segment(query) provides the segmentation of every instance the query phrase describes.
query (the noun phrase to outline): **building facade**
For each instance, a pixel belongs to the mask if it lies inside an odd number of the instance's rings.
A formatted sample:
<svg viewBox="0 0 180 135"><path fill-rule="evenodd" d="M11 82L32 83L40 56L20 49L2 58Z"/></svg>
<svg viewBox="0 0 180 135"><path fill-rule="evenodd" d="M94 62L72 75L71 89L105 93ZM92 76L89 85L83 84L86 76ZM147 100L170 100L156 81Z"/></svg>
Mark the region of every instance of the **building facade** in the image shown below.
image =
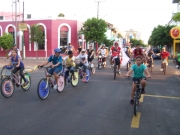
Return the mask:
<svg viewBox="0 0 180 135"><path fill-rule="evenodd" d="M54 53L54 48L62 48L67 47L68 43L71 43L77 50L78 45L85 45L85 40L81 39L82 35L78 34L81 27L82 27L82 23L77 21L78 20L73 20L61 18L57 18L53 19L51 18L47 18L49 19L38 19L34 20L32 19L28 19L24 21L27 25L27 29L24 33L24 37L22 35L22 31L18 31L18 27L17 27L15 22L14 21L6 20L0 20L0 36L1 36L5 33L11 33L14 39L14 43L16 43L19 48L22 52L23 46L24 48L24 54L20 53L26 58L27 57L36 57L36 55L39 57L48 57L52 54ZM30 34L30 27L35 24L40 25L43 31L44 35L44 42L42 45L38 45L30 42L31 35ZM6 51L1 48L0 51L0 57L4 57L6 53ZM21 38L24 38L24 46L23 45L22 41L23 39Z"/></svg>

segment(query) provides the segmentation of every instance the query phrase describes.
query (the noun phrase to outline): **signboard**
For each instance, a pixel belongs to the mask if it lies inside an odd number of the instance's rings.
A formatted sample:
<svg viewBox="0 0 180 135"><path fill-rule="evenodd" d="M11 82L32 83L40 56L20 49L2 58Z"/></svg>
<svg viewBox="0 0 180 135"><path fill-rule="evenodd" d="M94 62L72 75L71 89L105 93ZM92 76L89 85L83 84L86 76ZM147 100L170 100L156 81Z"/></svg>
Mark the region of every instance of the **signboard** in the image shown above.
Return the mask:
<svg viewBox="0 0 180 135"><path fill-rule="evenodd" d="M170 31L170 36L174 39L180 38L180 27L173 27Z"/></svg>
<svg viewBox="0 0 180 135"><path fill-rule="evenodd" d="M28 30L27 29L27 24L25 23L20 22L19 25L19 30L24 31Z"/></svg>

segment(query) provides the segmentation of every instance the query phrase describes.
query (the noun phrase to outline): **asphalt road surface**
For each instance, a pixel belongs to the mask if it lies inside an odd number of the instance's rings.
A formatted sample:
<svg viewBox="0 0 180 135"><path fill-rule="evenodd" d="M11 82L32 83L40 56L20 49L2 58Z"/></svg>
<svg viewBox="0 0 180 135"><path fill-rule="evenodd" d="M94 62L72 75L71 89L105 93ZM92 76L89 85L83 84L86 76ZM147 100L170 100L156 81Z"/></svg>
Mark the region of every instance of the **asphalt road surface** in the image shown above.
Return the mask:
<svg viewBox="0 0 180 135"><path fill-rule="evenodd" d="M0 95L0 135L68 135L180 135L180 116L179 118L180 110L180 80L178 76L178 70L174 68L174 65L170 63L167 70L167 74L165 76L160 70L160 60L155 60L155 67L151 75L151 79L147 80L146 94L141 99L142 103L138 109L138 116L133 116L133 106L129 105L131 88L131 81L126 79L123 77L126 72L125 67L122 68L122 75L118 76L116 80L113 80L113 74L109 66L101 70L97 70L95 75L93 75L88 83L84 83L80 81L77 87L73 87L69 84L62 93L59 93L55 90L51 90L49 97L45 100L40 100L37 95L37 86L40 79L44 77L44 72L42 71L31 72L32 85L29 91L26 92L17 87L11 98L5 98Z"/></svg>

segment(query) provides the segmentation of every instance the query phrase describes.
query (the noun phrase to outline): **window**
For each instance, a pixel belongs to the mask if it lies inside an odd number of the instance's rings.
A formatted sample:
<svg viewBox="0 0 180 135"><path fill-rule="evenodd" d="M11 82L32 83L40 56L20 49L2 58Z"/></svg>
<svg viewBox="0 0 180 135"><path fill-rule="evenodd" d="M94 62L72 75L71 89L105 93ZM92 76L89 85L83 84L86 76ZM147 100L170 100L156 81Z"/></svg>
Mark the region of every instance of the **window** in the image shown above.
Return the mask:
<svg viewBox="0 0 180 135"><path fill-rule="evenodd" d="M0 16L0 20L4 20L4 17L2 16Z"/></svg>
<svg viewBox="0 0 180 135"><path fill-rule="evenodd" d="M38 50L45 50L45 40L43 38L44 43L43 41L43 44L38 44ZM43 32L43 36L45 36L44 30Z"/></svg>
<svg viewBox="0 0 180 135"><path fill-rule="evenodd" d="M13 44L15 44L15 32L9 32L13 37Z"/></svg>
<svg viewBox="0 0 180 135"><path fill-rule="evenodd" d="M60 46L67 46L68 44L68 32L66 31L60 31Z"/></svg>

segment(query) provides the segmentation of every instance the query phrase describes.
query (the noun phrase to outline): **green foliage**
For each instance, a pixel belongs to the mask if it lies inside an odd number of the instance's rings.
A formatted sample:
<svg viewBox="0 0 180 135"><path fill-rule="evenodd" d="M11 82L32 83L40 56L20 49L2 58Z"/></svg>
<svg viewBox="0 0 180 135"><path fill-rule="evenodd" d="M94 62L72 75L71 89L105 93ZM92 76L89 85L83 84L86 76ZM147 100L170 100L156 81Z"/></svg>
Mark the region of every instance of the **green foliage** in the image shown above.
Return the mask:
<svg viewBox="0 0 180 135"><path fill-rule="evenodd" d="M169 33L170 33L171 28L175 27L173 26L168 26L170 25L166 26L158 25L158 26L154 28L148 41L148 45L149 43L151 46L166 45L164 44L169 45L173 43L173 39L171 37Z"/></svg>
<svg viewBox="0 0 180 135"><path fill-rule="evenodd" d="M104 38L102 42L104 44L108 47L112 46L114 41L115 40L110 40L106 38Z"/></svg>
<svg viewBox="0 0 180 135"><path fill-rule="evenodd" d="M13 42L13 36L12 35L8 33L4 33L3 36L0 37L0 47L1 47L5 50L7 50L11 48L12 48Z"/></svg>
<svg viewBox="0 0 180 135"><path fill-rule="evenodd" d="M64 17L66 16L62 13L59 13L58 17Z"/></svg>
<svg viewBox="0 0 180 135"><path fill-rule="evenodd" d="M82 31L81 31L85 36L86 41L89 42L94 42L94 41L98 42L102 42L106 37L105 33L106 31L107 25L105 21L101 19L93 18L89 19L88 19L84 22Z"/></svg>
<svg viewBox="0 0 180 135"><path fill-rule="evenodd" d="M44 33L40 25L32 25L30 29L31 29L31 36L30 41L32 42L36 42L38 44L43 44L44 42Z"/></svg>
<svg viewBox="0 0 180 135"><path fill-rule="evenodd" d="M180 12L179 12L175 14L174 15L172 18L172 20L176 22L180 21Z"/></svg>
<svg viewBox="0 0 180 135"><path fill-rule="evenodd" d="M142 40L132 39L130 39L131 47L134 47L138 44L140 44L140 46L144 47L148 46L144 44Z"/></svg>

